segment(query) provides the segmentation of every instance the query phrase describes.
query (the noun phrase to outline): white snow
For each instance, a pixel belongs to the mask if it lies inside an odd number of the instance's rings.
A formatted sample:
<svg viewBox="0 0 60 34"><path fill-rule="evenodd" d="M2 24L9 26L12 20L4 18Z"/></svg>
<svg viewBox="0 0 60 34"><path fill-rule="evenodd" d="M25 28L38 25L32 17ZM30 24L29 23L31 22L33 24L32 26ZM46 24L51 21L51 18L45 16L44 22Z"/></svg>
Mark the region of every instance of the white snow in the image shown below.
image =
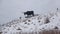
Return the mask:
<svg viewBox="0 0 60 34"><path fill-rule="evenodd" d="M50 29L54 29L57 26L60 31L60 12L52 12L52 13L48 13L48 15L43 15L43 16L42 15L35 16L30 18L22 18L22 19L17 19L5 24L4 24L4 26L2 25L1 27L2 27L2 34L17 34L17 31L19 33L19 32L27 32L28 33L28 32L33 32L34 31L50 30ZM47 24L46 21L48 19L49 21ZM48 15L49 15L49 16Z"/></svg>

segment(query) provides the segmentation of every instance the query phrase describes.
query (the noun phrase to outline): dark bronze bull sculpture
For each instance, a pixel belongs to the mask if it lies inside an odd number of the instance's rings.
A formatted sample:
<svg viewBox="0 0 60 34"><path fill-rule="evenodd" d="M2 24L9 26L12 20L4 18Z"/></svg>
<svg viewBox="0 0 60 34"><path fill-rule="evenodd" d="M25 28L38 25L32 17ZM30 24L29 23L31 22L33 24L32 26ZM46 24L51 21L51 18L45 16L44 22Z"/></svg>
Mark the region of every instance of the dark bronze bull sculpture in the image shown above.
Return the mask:
<svg viewBox="0 0 60 34"><path fill-rule="evenodd" d="M27 17L32 16L30 15L34 16L34 11L28 11L23 13L25 14L23 15L27 15Z"/></svg>

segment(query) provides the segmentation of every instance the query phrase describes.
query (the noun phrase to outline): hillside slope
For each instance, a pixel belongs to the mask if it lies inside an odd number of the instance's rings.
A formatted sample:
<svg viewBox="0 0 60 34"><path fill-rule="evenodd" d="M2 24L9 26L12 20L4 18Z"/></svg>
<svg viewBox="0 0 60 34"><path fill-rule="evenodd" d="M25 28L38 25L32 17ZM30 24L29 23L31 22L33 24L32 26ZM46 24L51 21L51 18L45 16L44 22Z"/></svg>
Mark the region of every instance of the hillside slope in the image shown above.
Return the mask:
<svg viewBox="0 0 60 34"><path fill-rule="evenodd" d="M21 32L28 32L26 33L33 32L40 32L44 30L59 29L60 31L60 22L59 24L60 20L60 12L52 12L54 13L49 13L45 15L40 15L29 18L24 18L13 20L10 22L2 25L1 28L2 26L2 32L1 30L2 34L17 34Z"/></svg>

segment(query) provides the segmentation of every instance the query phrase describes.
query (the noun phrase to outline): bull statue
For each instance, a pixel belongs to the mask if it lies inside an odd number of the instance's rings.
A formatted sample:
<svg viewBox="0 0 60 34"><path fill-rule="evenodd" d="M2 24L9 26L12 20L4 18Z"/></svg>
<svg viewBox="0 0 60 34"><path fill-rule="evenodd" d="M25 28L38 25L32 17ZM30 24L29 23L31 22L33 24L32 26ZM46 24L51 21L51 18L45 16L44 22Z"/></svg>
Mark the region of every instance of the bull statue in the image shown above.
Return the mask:
<svg viewBox="0 0 60 34"><path fill-rule="evenodd" d="M30 17L31 15L34 16L34 11L28 11L23 13L25 14L23 15L27 15L27 17Z"/></svg>

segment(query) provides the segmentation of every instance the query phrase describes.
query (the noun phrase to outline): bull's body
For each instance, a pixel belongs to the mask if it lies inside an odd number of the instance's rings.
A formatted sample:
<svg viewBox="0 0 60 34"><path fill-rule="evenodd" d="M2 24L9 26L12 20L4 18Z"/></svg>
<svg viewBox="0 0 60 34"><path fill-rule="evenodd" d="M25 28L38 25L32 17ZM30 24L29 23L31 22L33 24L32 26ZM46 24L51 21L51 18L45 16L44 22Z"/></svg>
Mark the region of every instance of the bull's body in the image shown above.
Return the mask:
<svg viewBox="0 0 60 34"><path fill-rule="evenodd" d="M25 14L23 15L32 16L30 15L34 16L34 11L28 11L23 13Z"/></svg>
<svg viewBox="0 0 60 34"><path fill-rule="evenodd" d="M28 11L23 13L25 14L23 15L33 15L34 17L34 12L32 11Z"/></svg>

